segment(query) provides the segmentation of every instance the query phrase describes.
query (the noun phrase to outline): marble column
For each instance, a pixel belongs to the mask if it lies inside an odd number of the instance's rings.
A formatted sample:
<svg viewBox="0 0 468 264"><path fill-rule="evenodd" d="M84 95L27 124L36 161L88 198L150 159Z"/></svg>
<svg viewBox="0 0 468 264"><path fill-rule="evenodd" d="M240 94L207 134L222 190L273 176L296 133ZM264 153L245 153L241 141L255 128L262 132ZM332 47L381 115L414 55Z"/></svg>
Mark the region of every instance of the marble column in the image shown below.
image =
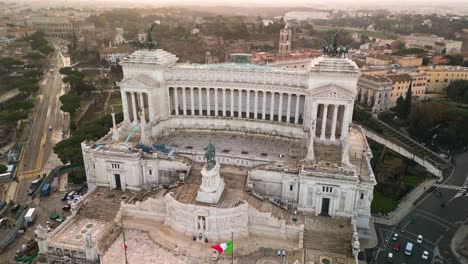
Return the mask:
<svg viewBox="0 0 468 264"><path fill-rule="evenodd" d="M121 89L122 105L124 117L124 121L126 122L130 122L130 118L129 114L128 103L127 92L122 90Z"/></svg>
<svg viewBox="0 0 468 264"><path fill-rule="evenodd" d="M138 121L137 112L136 101L136 97L134 92L131 92L132 102L133 118L133 123L137 123Z"/></svg>
<svg viewBox="0 0 468 264"><path fill-rule="evenodd" d="M314 140L316 135L317 111L318 106L316 103L312 103L312 116L310 133L309 144L307 151L306 159L309 160L313 160L315 159L314 146Z"/></svg>
<svg viewBox="0 0 468 264"><path fill-rule="evenodd" d="M234 109L235 111L234 106L234 89L229 89L230 93L230 113L231 111L230 116L233 117L234 117Z"/></svg>
<svg viewBox="0 0 468 264"><path fill-rule="evenodd" d="M290 119L291 107L291 96L292 96L291 94L287 94L288 97L287 102L287 112L286 114L287 122L290 123Z"/></svg>
<svg viewBox="0 0 468 264"><path fill-rule="evenodd" d="M195 115L194 99L194 88L192 87L190 88L191 104L191 114L192 116Z"/></svg>
<svg viewBox="0 0 468 264"><path fill-rule="evenodd" d="M183 103L182 101L183 105L183 115L187 115L186 97L185 87L182 87L182 99Z"/></svg>
<svg viewBox="0 0 468 264"><path fill-rule="evenodd" d="M156 120L155 100L153 100L153 93L151 92L146 94L147 96L148 112L149 110L148 116L149 120L147 120L151 123L154 123ZM169 114L170 116L170 113Z"/></svg>
<svg viewBox="0 0 468 264"><path fill-rule="evenodd" d="M141 114L141 118L140 116L141 122L142 124L146 124L146 113L145 108L144 97L143 93L139 93L140 100Z"/></svg>
<svg viewBox="0 0 468 264"><path fill-rule="evenodd" d="M349 106L347 104L345 105L344 106L343 116L342 120L341 135L340 139L342 140L346 140L348 135L349 126L348 115L349 110Z"/></svg>
<svg viewBox="0 0 468 264"><path fill-rule="evenodd" d="M254 119L257 119L258 111L258 92L256 89L254 99Z"/></svg>
<svg viewBox="0 0 468 264"><path fill-rule="evenodd" d="M246 118L250 118L250 90L247 90L246 93L247 98L246 99L247 103L246 101Z"/></svg>
<svg viewBox="0 0 468 264"><path fill-rule="evenodd" d="M280 93L279 104L278 119L279 122L282 122L282 116L283 108L282 110L283 104L283 93Z"/></svg>
<svg viewBox="0 0 468 264"><path fill-rule="evenodd" d="M223 101L223 115L225 118L226 114L226 89L223 89L223 95L222 93Z"/></svg>
<svg viewBox="0 0 468 264"><path fill-rule="evenodd" d="M215 88L214 90L215 102L215 106L214 104L215 110L215 116L218 116L218 109L219 111L218 106L218 88Z"/></svg>
<svg viewBox="0 0 468 264"><path fill-rule="evenodd" d="M176 86L174 89L174 101L175 115L179 115L179 109L178 94L178 89Z"/></svg>
<svg viewBox="0 0 468 264"><path fill-rule="evenodd" d="M298 124L299 120L299 109L300 99L300 95L296 94L296 99L295 114L295 119L294 123L297 124Z"/></svg>
<svg viewBox="0 0 468 264"><path fill-rule="evenodd" d="M208 88L206 89L207 93L207 115L210 116L211 114L211 107L210 103L211 105L210 96L210 88Z"/></svg>
<svg viewBox="0 0 468 264"><path fill-rule="evenodd" d="M241 119L242 115L242 90L239 89L238 92L239 96L238 100L239 104L238 109L238 117L240 117Z"/></svg>
<svg viewBox="0 0 468 264"><path fill-rule="evenodd" d="M271 94L270 109L270 120L273 120L274 119L275 105L275 94L273 91Z"/></svg>
<svg viewBox="0 0 468 264"><path fill-rule="evenodd" d="M262 112L262 119L265 120L266 118L266 92L264 91L262 91L263 97Z"/></svg>
<svg viewBox="0 0 468 264"><path fill-rule="evenodd" d="M199 103L199 115L202 116L203 114L202 96L202 90L203 92L202 88L198 88L199 94L198 92L199 97L198 95L199 99L198 97L199 101L198 99Z"/></svg>
<svg viewBox="0 0 468 264"><path fill-rule="evenodd" d="M333 105L333 111L332 124L330 140L333 141L335 141L336 137L335 135L336 133L336 129L337 117L339 105Z"/></svg>
<svg viewBox="0 0 468 264"><path fill-rule="evenodd" d="M324 108L323 107L322 118L322 122L321 129L320 140L325 140L325 135L327 119L328 111L328 104L323 104Z"/></svg>

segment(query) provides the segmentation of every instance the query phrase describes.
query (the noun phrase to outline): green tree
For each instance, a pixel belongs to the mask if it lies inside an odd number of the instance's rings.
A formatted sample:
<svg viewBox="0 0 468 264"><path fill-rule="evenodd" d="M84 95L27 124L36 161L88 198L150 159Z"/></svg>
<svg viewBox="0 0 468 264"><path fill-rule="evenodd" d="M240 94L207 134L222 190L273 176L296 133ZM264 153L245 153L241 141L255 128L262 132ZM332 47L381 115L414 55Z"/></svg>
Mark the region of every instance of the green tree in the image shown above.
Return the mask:
<svg viewBox="0 0 468 264"><path fill-rule="evenodd" d="M102 117L91 120L82 124L72 135L69 139L66 139L59 142L53 147L54 151L58 156L62 163L80 164L84 163L83 162L81 147L81 143L86 140L96 140L100 138L106 134L112 126L112 119L110 115L107 115ZM123 115L121 112L116 114L116 121L120 123L123 119Z"/></svg>
<svg viewBox="0 0 468 264"><path fill-rule="evenodd" d="M412 99L412 86L411 84L407 91L406 96L403 103L403 118L406 119L407 119L411 111Z"/></svg>
<svg viewBox="0 0 468 264"><path fill-rule="evenodd" d="M24 77L37 80L41 78L43 75L44 74L43 71L39 70L32 70L28 71L24 73Z"/></svg>
<svg viewBox="0 0 468 264"><path fill-rule="evenodd" d="M19 120L26 119L28 116L28 114L22 112L12 111L6 111L4 112L0 112L0 120L11 124L16 124Z"/></svg>
<svg viewBox="0 0 468 264"><path fill-rule="evenodd" d="M60 103L61 101L62 105L60 108L62 111L70 113L70 115L73 115L75 112L80 106L80 97L77 95L73 93L70 93L63 95L60 97Z"/></svg>
<svg viewBox="0 0 468 264"><path fill-rule="evenodd" d="M397 117L401 119L404 119L405 113L404 107L405 109L404 103L404 99L402 95L399 95L401 96L397 98L396 105L395 109Z"/></svg>
<svg viewBox="0 0 468 264"><path fill-rule="evenodd" d="M468 103L467 93L468 91L468 80L454 80L448 85L446 91L448 99L449 98L452 100L457 101L461 101L465 103Z"/></svg>
<svg viewBox="0 0 468 264"><path fill-rule="evenodd" d="M59 69L59 73L63 75L71 75L73 72L74 71L72 67L63 67Z"/></svg>
<svg viewBox="0 0 468 264"><path fill-rule="evenodd" d="M7 167L5 165L1 164L0 165L0 174L5 173L7 171Z"/></svg>

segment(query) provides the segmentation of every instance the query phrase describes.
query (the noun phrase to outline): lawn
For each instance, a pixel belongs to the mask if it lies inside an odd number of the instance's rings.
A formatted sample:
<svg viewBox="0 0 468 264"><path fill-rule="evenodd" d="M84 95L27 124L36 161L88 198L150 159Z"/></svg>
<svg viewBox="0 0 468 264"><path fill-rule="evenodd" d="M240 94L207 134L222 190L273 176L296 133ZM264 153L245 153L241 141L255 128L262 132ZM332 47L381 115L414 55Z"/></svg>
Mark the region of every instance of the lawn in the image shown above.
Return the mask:
<svg viewBox="0 0 468 264"><path fill-rule="evenodd" d="M424 181L424 177L423 176L409 175L405 175L404 179L405 186L410 187L408 188L413 189L416 187L422 182Z"/></svg>
<svg viewBox="0 0 468 264"><path fill-rule="evenodd" d="M375 189L374 190L373 194L374 192L373 200L371 206L371 212L374 213L378 213L387 214L396 209L398 205L398 201L395 200L389 197L384 196L382 193Z"/></svg>

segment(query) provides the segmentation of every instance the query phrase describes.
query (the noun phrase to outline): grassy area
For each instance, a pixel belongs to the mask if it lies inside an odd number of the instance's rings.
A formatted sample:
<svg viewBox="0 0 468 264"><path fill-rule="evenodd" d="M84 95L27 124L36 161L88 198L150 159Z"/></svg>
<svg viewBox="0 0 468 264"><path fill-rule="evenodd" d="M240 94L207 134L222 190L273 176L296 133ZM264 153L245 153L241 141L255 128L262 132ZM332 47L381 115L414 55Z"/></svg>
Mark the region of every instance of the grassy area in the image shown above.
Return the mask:
<svg viewBox="0 0 468 264"><path fill-rule="evenodd" d="M412 189L416 187L425 180L423 176L409 175L405 175L404 180L403 178L405 186L410 187L408 188Z"/></svg>
<svg viewBox="0 0 468 264"><path fill-rule="evenodd" d="M394 39L394 38L389 36L382 32L372 31L360 30L347 28L343 28L343 29L344 31L349 32L359 32L362 34L366 35L370 38L390 39ZM329 26L314 26L314 30L321 31L337 30L342 29L342 28Z"/></svg>
<svg viewBox="0 0 468 264"><path fill-rule="evenodd" d="M371 212L374 213L378 213L387 214L392 211L396 209L398 205L398 201L384 195L380 192L378 190L374 189L373 195L374 193L373 200L371 206Z"/></svg>
<svg viewBox="0 0 468 264"><path fill-rule="evenodd" d="M114 110L114 112L122 112L122 103L121 99L120 94L116 94L118 95L113 95L109 100L109 106L112 106Z"/></svg>

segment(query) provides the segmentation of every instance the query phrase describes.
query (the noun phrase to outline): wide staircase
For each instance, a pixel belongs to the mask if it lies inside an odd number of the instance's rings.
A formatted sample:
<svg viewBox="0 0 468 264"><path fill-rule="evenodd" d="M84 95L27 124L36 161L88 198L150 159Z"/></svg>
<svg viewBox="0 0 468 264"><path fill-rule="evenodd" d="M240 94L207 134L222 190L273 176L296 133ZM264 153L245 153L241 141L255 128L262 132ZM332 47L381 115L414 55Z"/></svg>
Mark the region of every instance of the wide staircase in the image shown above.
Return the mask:
<svg viewBox="0 0 468 264"><path fill-rule="evenodd" d="M294 222L292 220L290 212L267 200L262 200L259 198L250 193L244 192L244 194L243 198L248 204L256 209L261 212L270 213L271 213L271 216L279 220L285 220L287 225L288 224L301 224L301 220L298 216L298 221Z"/></svg>
<svg viewBox="0 0 468 264"><path fill-rule="evenodd" d="M303 241L304 249L308 249L313 250L324 252L339 254L347 255L351 254L351 234L345 234L329 232L332 230L321 231L312 229L305 228L304 231Z"/></svg>
<svg viewBox="0 0 468 264"><path fill-rule="evenodd" d="M353 231L350 219L344 218L334 218L322 216L306 216L305 218L303 242L304 249L316 250L317 251L348 255L351 254L351 242Z"/></svg>

